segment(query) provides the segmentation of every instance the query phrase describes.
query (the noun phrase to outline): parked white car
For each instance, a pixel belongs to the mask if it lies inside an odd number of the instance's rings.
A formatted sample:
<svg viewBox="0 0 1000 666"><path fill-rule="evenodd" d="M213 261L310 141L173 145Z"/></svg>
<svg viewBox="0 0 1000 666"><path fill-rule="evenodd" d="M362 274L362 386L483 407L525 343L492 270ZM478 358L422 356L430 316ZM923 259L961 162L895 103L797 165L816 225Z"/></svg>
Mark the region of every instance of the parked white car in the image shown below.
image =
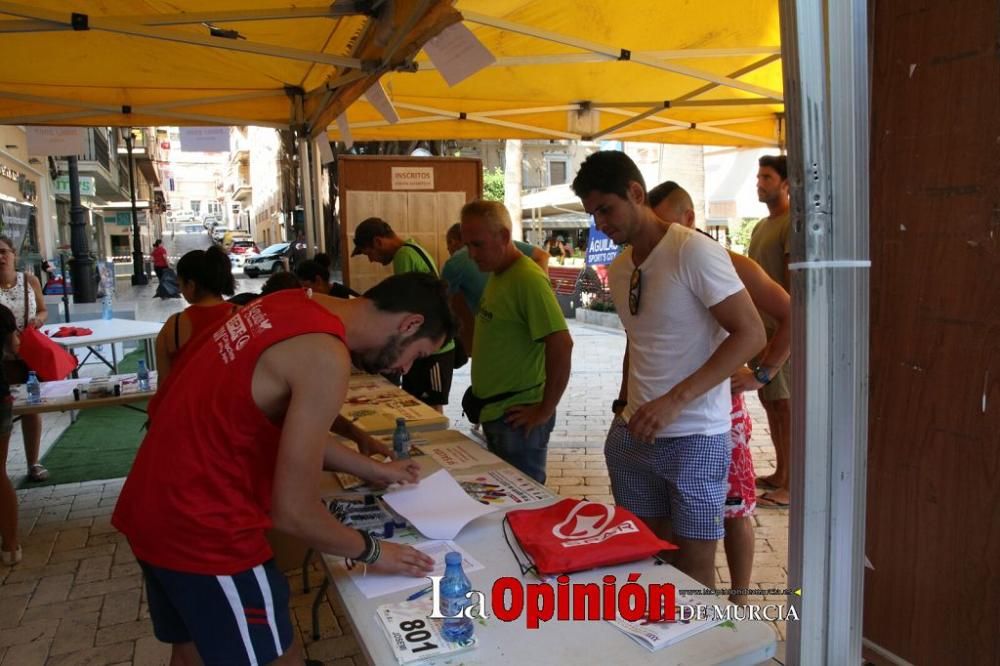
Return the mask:
<svg viewBox="0 0 1000 666"><path fill-rule="evenodd" d="M251 278L255 278L263 274L269 274L283 270L284 266L282 258L286 256L291 245L290 243L278 243L270 246L258 255L252 257L246 260L244 266L244 273Z"/></svg>

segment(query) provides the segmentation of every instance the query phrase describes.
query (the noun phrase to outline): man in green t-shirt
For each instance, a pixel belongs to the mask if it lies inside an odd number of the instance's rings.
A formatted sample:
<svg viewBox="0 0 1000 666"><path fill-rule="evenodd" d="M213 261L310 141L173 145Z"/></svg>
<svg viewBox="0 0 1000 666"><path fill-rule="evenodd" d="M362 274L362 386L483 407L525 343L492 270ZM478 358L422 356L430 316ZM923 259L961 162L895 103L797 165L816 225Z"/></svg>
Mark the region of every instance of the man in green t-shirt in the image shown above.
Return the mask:
<svg viewBox="0 0 1000 666"><path fill-rule="evenodd" d="M482 296L474 330L472 353L472 394L484 403L479 419L490 450L540 483L544 483L548 441L555 422L555 411L569 379L573 343L561 310L546 275L512 243L511 218L505 207L497 202L480 200L466 204L461 211L461 229L469 254L480 270L491 273Z"/></svg>
<svg viewBox="0 0 1000 666"><path fill-rule="evenodd" d="M395 275L412 272L428 273L437 276L438 271L429 253L417 244L412 238L404 240L395 233L389 224L380 218L372 217L362 221L355 230L353 256L364 254L371 262L386 265L392 264ZM451 339L437 353L416 360L402 379L402 388L415 397L442 412L448 400L453 377L455 346Z"/></svg>
<svg viewBox="0 0 1000 666"><path fill-rule="evenodd" d="M787 163L785 155L765 155L760 158L757 179L758 199L768 207L769 215L758 223L752 232L747 255L759 264L770 277L790 292L788 269L790 250L789 227L789 186L787 178ZM772 372L770 381L757 392L766 412L771 436L776 452L776 469L773 475L758 478L757 485L768 490L756 500L759 507L788 507L790 500L789 486L791 438L790 425L790 371L787 362L779 368L766 368ZM760 312L768 339L773 337L777 329L777 322L766 313Z"/></svg>

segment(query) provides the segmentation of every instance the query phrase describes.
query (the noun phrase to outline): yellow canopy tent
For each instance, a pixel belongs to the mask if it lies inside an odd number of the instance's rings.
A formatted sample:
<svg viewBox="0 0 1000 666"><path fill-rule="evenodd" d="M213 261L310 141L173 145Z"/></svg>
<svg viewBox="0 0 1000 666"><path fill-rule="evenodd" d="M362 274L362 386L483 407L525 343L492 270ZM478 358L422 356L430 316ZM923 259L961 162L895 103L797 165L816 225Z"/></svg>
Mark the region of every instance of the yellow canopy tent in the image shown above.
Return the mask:
<svg viewBox="0 0 1000 666"><path fill-rule="evenodd" d="M392 72L381 80L400 120L392 124L363 98L355 102L346 113L351 140L539 138L625 140L774 147L782 143L781 121L783 108L778 0L719 0L711 3L688 0L636 0L627 4L602 0L457 0L465 25L497 60L450 88L424 52L416 57L417 72ZM330 125L330 138L345 139L337 125Z"/></svg>
<svg viewBox="0 0 1000 666"><path fill-rule="evenodd" d="M0 24L4 56L0 63L0 124L32 124L110 126L169 125L256 125L295 129L310 135L320 131L381 76L411 59L425 41L460 18L447 0L303 0L293 3L256 0L101 0L35 0L29 5L0 1Z"/></svg>

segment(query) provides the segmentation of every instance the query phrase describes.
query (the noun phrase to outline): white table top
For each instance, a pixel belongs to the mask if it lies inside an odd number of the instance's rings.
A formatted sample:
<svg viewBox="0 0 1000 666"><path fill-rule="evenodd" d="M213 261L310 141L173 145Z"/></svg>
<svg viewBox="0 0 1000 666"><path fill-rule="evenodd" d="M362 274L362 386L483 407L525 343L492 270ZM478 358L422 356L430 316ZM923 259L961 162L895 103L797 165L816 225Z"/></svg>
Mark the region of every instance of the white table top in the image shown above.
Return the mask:
<svg viewBox="0 0 1000 666"><path fill-rule="evenodd" d="M523 618L509 623L492 617L483 624L476 622L475 630L480 643L475 650L422 663L453 663L504 666L512 664L655 664L659 666L675 664L758 664L772 657L776 648L776 635L769 623L754 621L736 622L736 628L715 627L656 652L649 651L605 621L549 621L533 631L526 628ZM378 665L396 663L386 638L375 617L377 606L403 601L408 595L427 583L417 578L413 589L372 599L366 598L339 564L341 558L323 556L327 571L348 612L348 616L369 662ZM473 589L483 591L489 604L491 587L497 578L509 576L528 583L538 583L537 579L522 574L501 533L503 512L497 511L468 524L455 540L485 567L469 574ZM670 565L656 565L651 559L572 575L571 582L600 582L601 576L611 573L624 583L629 573L640 573L642 582L672 582L680 589L699 589L704 587ZM426 473L438 467L429 455L416 458ZM485 469L507 466L497 458L497 463ZM468 439L467 446L479 446Z"/></svg>
<svg viewBox="0 0 1000 666"><path fill-rule="evenodd" d="M52 340L65 348L71 348L154 338L157 336L163 325L159 322L142 321L123 319L97 319L72 322L68 324L52 324L41 327L41 331L49 335ZM87 328L93 331L93 335L59 338L52 338L50 336L64 326Z"/></svg>

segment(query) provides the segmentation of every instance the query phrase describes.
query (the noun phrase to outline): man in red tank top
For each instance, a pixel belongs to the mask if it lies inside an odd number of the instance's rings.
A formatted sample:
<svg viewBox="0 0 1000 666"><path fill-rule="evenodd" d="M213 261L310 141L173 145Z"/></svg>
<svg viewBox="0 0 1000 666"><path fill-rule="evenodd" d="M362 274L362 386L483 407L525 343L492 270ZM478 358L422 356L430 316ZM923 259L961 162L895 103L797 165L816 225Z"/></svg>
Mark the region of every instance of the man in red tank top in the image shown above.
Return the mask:
<svg viewBox="0 0 1000 666"><path fill-rule="evenodd" d="M278 292L255 301L226 320L197 347L181 357L168 380L170 391L161 391L150 405L150 426L118 501L111 523L126 535L145 575L151 616L158 639L172 644L177 663L303 663L293 645L285 577L275 568L265 531L276 527L322 552L345 556L383 572L420 576L428 572L433 561L419 551L344 526L320 503L321 470L338 469L375 482L417 481L418 466L407 460L382 464L333 443L328 431L344 400L352 363L366 370L406 372L415 360L433 353L456 331L443 282L426 274L404 274L387 279L357 299L345 300L293 290Z"/></svg>

